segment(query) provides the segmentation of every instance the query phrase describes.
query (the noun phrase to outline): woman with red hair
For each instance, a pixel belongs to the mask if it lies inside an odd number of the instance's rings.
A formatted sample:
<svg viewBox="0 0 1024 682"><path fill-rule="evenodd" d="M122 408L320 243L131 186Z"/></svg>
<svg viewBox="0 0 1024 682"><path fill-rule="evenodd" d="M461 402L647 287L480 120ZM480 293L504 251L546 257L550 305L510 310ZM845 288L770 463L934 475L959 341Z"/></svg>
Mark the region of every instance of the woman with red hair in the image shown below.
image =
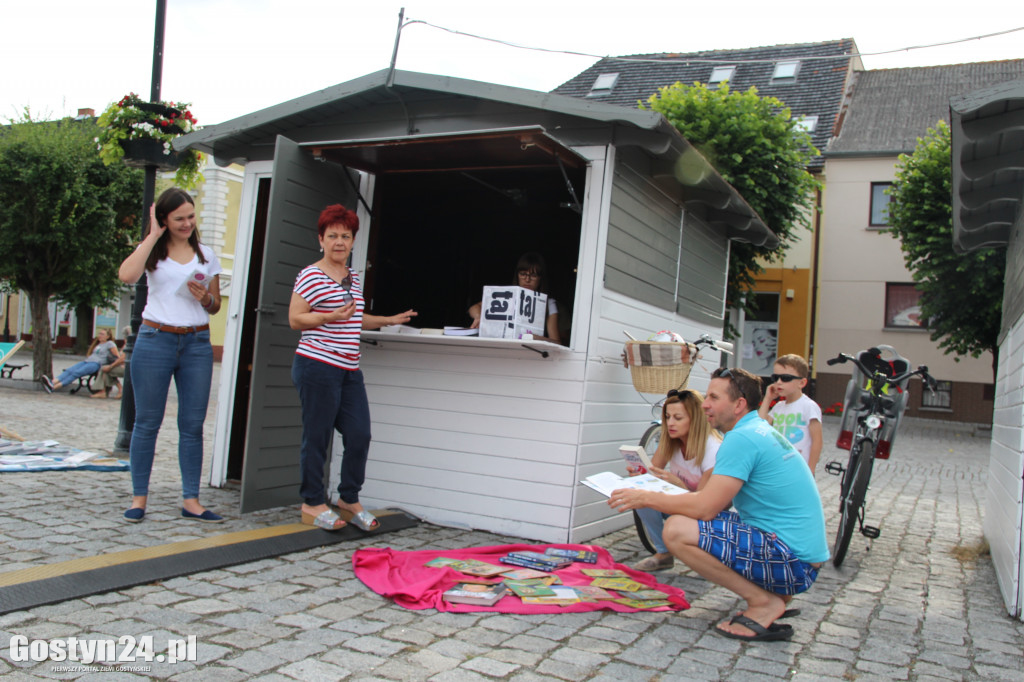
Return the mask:
<svg viewBox="0 0 1024 682"><path fill-rule="evenodd" d="M366 531L375 529L380 522L359 503L371 436L369 406L359 362L359 336L361 330L406 323L418 313L411 309L390 317L366 314L360 276L348 266L359 223L358 215L339 204L324 208L318 220L318 237L323 258L301 270L297 276L289 308L290 328L303 331L292 366L292 379L299 393L302 409L303 435L300 456L301 472L302 522L328 530L338 530L346 525L339 514L328 505L324 477L326 458L335 429L341 434L343 445L338 507L358 527Z"/></svg>

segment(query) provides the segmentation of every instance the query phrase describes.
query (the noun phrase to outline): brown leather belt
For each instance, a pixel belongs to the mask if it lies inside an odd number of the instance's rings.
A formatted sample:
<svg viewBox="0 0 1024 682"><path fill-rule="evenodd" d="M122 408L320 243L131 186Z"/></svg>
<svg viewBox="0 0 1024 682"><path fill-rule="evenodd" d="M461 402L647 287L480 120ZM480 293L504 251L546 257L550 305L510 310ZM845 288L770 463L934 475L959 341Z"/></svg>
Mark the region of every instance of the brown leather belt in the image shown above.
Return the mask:
<svg viewBox="0 0 1024 682"><path fill-rule="evenodd" d="M205 324L200 326L178 326L164 325L147 320L143 320L142 323L147 326L157 329L159 331L167 332L177 334L186 334L204 331L210 328L209 324Z"/></svg>

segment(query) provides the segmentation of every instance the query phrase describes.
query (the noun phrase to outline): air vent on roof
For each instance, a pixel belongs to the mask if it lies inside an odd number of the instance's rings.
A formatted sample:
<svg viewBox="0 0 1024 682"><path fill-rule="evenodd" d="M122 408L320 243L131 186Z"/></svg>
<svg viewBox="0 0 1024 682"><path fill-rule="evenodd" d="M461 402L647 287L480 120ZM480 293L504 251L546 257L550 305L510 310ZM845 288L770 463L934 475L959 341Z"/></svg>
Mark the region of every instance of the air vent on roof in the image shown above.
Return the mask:
<svg viewBox="0 0 1024 682"><path fill-rule="evenodd" d="M600 74L595 80L591 90L588 94L590 97L606 95L610 93L619 76L619 73L608 73L604 74Z"/></svg>

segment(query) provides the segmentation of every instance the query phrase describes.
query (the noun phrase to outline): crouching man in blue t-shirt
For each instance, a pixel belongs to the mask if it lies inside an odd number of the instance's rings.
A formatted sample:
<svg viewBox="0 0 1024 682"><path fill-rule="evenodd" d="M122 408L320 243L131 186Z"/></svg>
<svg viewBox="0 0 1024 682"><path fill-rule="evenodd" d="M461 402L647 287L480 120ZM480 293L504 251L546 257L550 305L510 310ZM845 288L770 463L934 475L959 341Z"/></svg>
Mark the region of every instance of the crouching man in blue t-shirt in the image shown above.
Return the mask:
<svg viewBox="0 0 1024 682"><path fill-rule="evenodd" d="M616 490L608 503L619 511L648 507L671 514L664 527L663 539L670 552L703 577L739 595L748 604L745 612L714 628L722 636L747 640L787 640L793 636L792 626L774 622L784 615L793 595L807 590L817 577L818 570L829 557L820 497L809 467L792 445L756 413L761 400L761 380L744 370L720 368L713 373L703 407L711 426L726 434L718 453L712 476L702 490L677 496L636 490Z"/></svg>

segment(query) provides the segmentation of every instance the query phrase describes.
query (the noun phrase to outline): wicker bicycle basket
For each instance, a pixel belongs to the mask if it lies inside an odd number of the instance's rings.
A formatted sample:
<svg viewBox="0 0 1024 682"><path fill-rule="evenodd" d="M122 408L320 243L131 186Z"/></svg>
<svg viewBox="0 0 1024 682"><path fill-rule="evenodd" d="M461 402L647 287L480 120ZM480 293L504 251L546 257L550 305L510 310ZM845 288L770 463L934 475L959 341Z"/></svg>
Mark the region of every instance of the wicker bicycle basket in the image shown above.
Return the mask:
<svg viewBox="0 0 1024 682"><path fill-rule="evenodd" d="M690 344L673 342L627 341L625 350L626 360L631 373L632 382L636 390L643 393L665 393L673 389L679 390L686 386L693 362L696 360L696 347Z"/></svg>

